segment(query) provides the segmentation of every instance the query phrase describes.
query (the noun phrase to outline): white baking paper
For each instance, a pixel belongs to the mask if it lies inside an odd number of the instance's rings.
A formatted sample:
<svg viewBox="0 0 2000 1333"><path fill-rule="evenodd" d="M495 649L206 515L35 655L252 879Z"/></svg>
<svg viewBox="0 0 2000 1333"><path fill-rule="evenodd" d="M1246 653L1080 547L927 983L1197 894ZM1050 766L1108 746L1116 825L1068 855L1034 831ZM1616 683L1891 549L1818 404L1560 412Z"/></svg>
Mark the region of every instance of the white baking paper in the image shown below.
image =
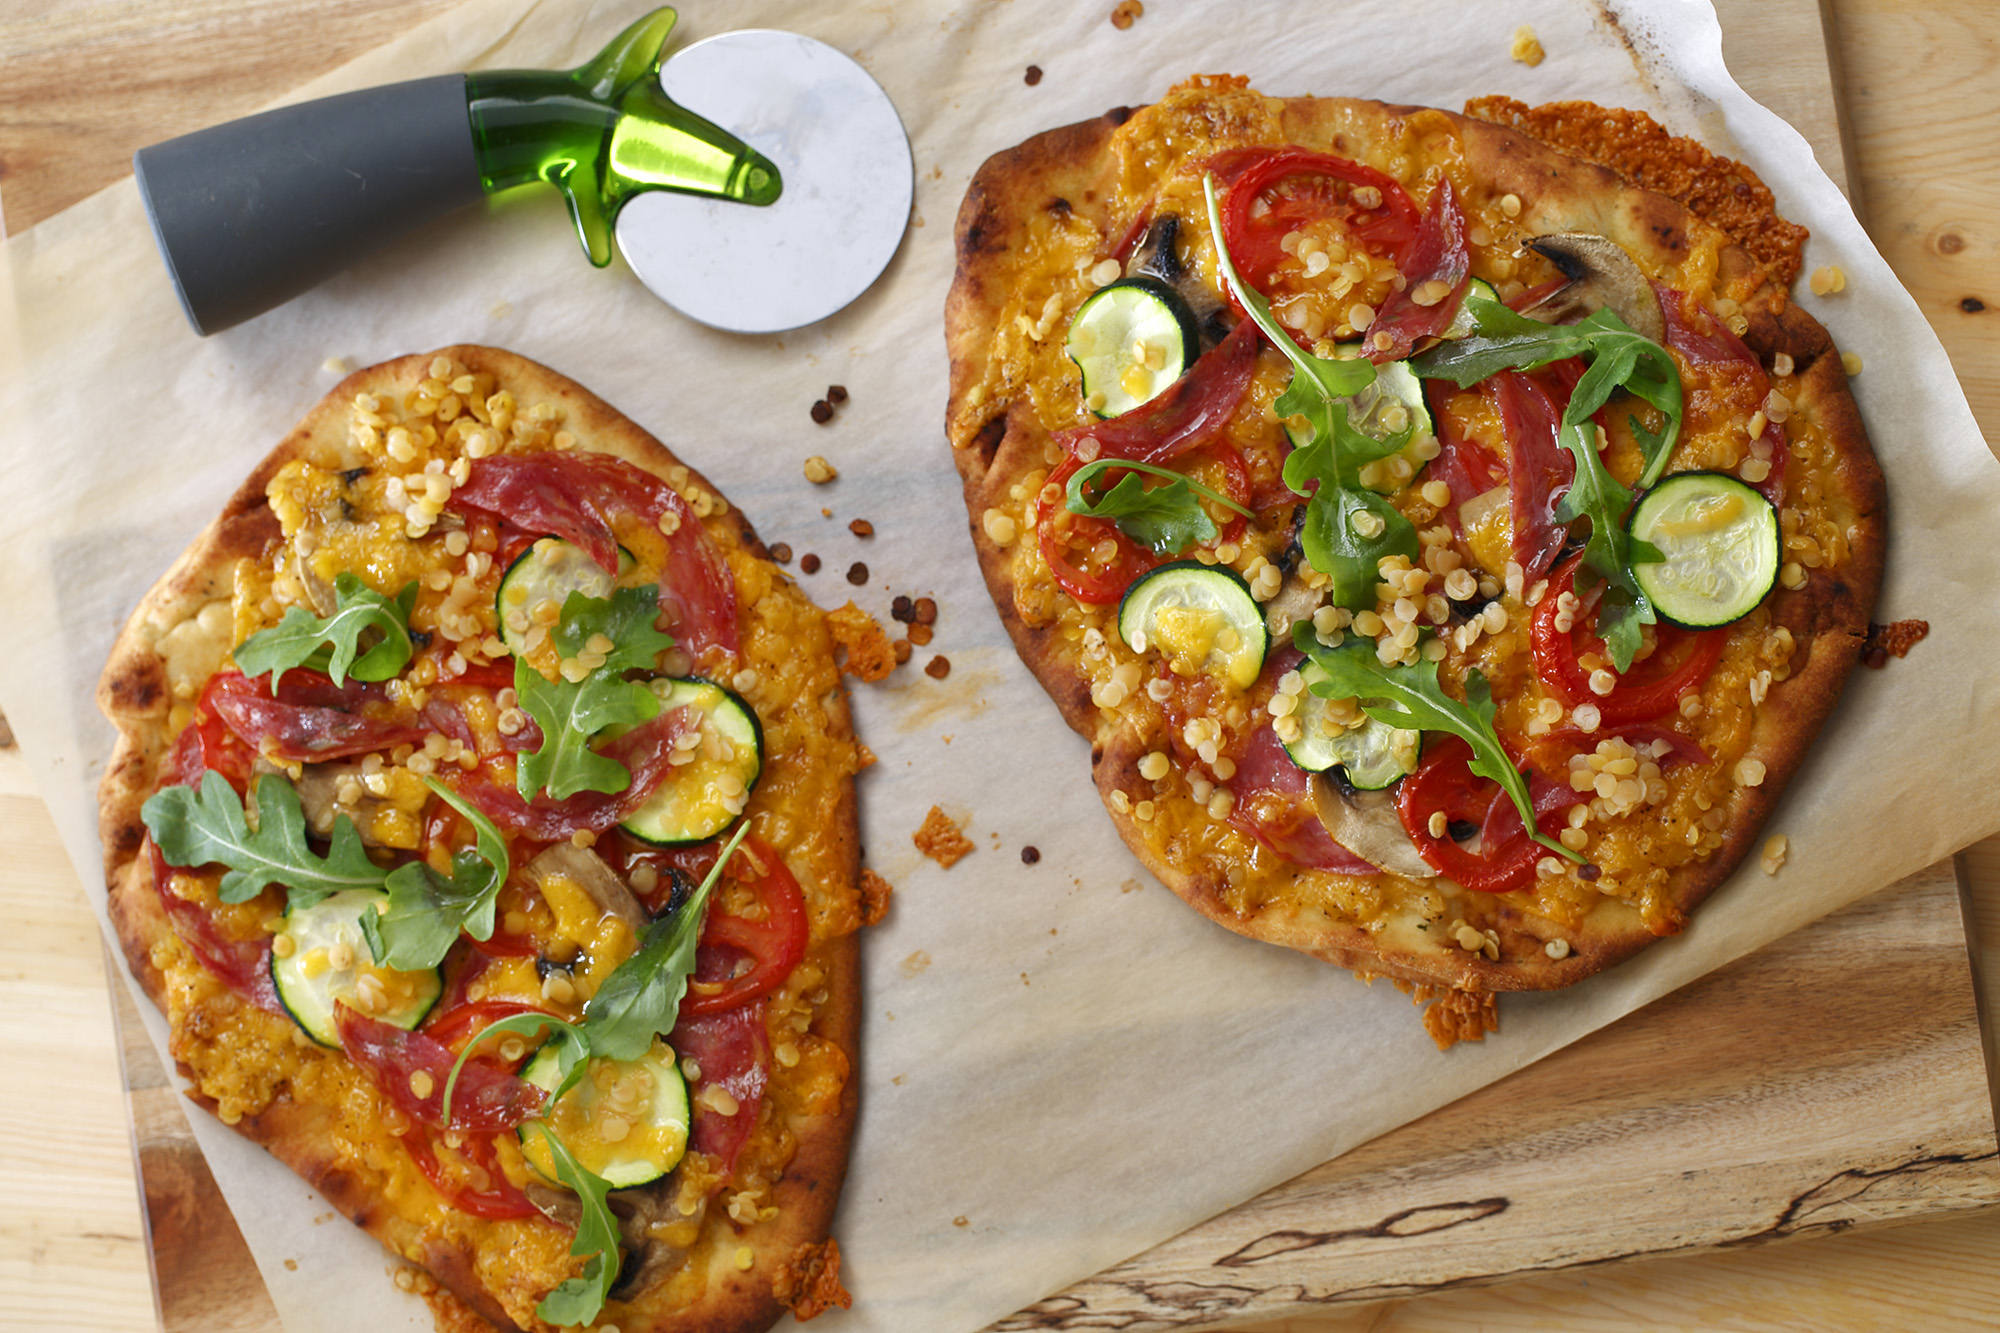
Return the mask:
<svg viewBox="0 0 2000 1333"><path fill-rule="evenodd" d="M888 683L856 690L858 722L880 761L861 781L867 859L897 887L892 915L868 935L862 1123L837 1227L856 1308L818 1324L828 1332L972 1330L1523 1065L1697 976L1992 831L2000 816L1954 793L1990 791L2000 776L2000 632L1990 614L2000 478L1935 338L1795 132L1747 99L1723 70L1713 12L1689 0L1519 0L1504 6L1408 0L1201 5L1155 0L1128 31L1107 22L1110 3L1007 0L837 6L763 0L685 6L682 38L765 24L811 33L856 56L901 108L918 164L913 228L882 281L845 313L792 335L743 339L695 326L650 297L621 266L591 271L552 192L527 191L433 225L283 309L203 341L182 321L129 180L8 242L0 275L0 470L6 489L0 703L28 752L68 849L102 913L93 792L113 738L91 703L93 683L123 617L262 455L337 378L328 357L356 365L459 341L503 344L584 381L708 473L766 536L825 561L802 585L829 606L853 597L881 617L893 593L929 594L941 607L935 643ZM1505 999L1498 1037L1437 1054L1401 994L1208 925L1149 878L1115 839L1088 781L1088 755L1014 658L977 576L942 426L946 375L940 324L957 202L981 159L1040 130L1150 100L1191 72L1242 72L1265 92L1368 95L1454 107L1480 92L1637 105L1751 163L1814 234L1807 263L1844 268L1843 295L1801 299L1867 367L1855 384L1895 496L1895 532L1882 616L1928 618L1932 637L1888 672L1861 672L1770 827L1791 837L1791 861L1773 878L1750 866L1709 904L1686 934L1569 993ZM427 1329L426 1313L384 1278L384 1256L271 1159L198 1113L192 1119L290 1330ZM464 67L573 65L643 7L474 0L300 93L300 97ZM979 850L948 872L917 856L909 838L933 803L966 822ZM1508 58L1514 27L1532 22L1549 56L1533 69ZM807 408L835 382L852 395L831 425L813 426ZM800 464L815 452L836 462L838 483L808 486ZM953 664L943 683L917 669L932 652ZM865 589L841 577L854 560L869 566Z"/></svg>

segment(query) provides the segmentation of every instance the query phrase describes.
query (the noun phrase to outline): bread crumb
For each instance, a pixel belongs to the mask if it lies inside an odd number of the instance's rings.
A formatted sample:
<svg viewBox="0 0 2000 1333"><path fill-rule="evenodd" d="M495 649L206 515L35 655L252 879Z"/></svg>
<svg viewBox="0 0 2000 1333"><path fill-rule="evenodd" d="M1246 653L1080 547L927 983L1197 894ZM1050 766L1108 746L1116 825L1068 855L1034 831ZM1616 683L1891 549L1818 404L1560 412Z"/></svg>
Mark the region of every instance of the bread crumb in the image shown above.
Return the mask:
<svg viewBox="0 0 2000 1333"><path fill-rule="evenodd" d="M1510 55L1515 61L1533 67L1542 63L1545 57L1545 51L1532 26L1523 24L1515 30L1510 48Z"/></svg>
<svg viewBox="0 0 2000 1333"><path fill-rule="evenodd" d="M1113 27L1122 30L1129 29L1137 18L1143 16L1144 6L1141 0L1120 0L1109 16Z"/></svg>
<svg viewBox="0 0 2000 1333"><path fill-rule="evenodd" d="M867 926L877 925L885 917L889 907L893 890L889 882L870 868L862 868L859 885L862 906L862 925Z"/></svg>
<svg viewBox="0 0 2000 1333"><path fill-rule="evenodd" d="M974 843L963 835L958 825L935 804L930 810L922 826L913 836L913 843L922 854L934 860L943 868L948 868L976 849Z"/></svg>
<svg viewBox="0 0 2000 1333"><path fill-rule="evenodd" d="M809 1320L831 1308L851 1308L851 1297L839 1280L840 1256L837 1240L828 1237L825 1241L800 1245L774 1275L772 1289L775 1296L800 1321Z"/></svg>
<svg viewBox="0 0 2000 1333"><path fill-rule="evenodd" d="M869 614L851 602L827 615L828 627L839 649L841 671L868 682L885 679L895 668L896 660L893 648L884 630Z"/></svg>

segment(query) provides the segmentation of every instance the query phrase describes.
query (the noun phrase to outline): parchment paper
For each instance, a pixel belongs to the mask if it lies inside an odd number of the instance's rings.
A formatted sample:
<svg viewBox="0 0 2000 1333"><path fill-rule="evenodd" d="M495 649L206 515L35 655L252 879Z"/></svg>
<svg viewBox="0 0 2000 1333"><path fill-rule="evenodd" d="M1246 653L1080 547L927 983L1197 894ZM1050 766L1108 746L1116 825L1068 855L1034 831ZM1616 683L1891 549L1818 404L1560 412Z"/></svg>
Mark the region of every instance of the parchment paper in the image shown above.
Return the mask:
<svg viewBox="0 0 2000 1333"><path fill-rule="evenodd" d="M744 339L698 328L650 297L623 268L588 269L553 193L529 191L447 219L281 310L207 341L191 335L170 292L129 179L8 243L0 281L5 508L0 697L100 915L103 903L93 792L112 739L90 696L110 642L129 609L259 458L337 378L328 357L356 365L462 340L507 345L584 381L709 473L765 535L826 562L803 586L829 606L853 596L881 616L894 592L936 597L938 640L887 684L855 691L861 729L882 761L863 778L865 849L897 891L891 918L868 937L863 1119L838 1227L856 1307L819 1328L971 1330L1523 1065L1705 972L1962 846L2000 823L1991 804L1954 796L1993 788L2000 632L1990 614L2000 478L1935 338L1793 130L1748 100L1723 70L1713 12L1688 0L1624 0L1606 17L1584 0L1233 5L1154 4L1128 32L1106 22L1110 5L998 0L837 7L770 2L685 6L682 38L760 24L807 31L856 55L889 90L912 136L919 176L912 231L882 282L844 314L789 336ZM1855 384L1890 479L1898 516L1882 617L1927 617L1932 638L1886 673L1862 671L1770 827L1791 837L1791 861L1773 878L1751 866L1705 907L1688 933L1569 993L1505 999L1498 1037L1438 1055L1402 995L1204 923L1148 877L1116 841L1088 781L1088 756L1014 658L976 574L941 422L946 381L939 315L952 268L950 226L968 177L986 155L1042 129L1148 100L1195 71L1244 73L1270 94L1351 93L1455 107L1478 92L1637 105L1751 163L1814 234L1807 264L1840 264L1847 292L1804 302L1867 367ZM428 1329L426 1313L383 1278L384 1255L272 1160L198 1113L192 1119L290 1330ZM474 0L300 93L304 96L458 68L571 65L593 52L643 5ZM968 822L979 851L947 873L915 855L909 837L933 802ZM1537 69L1507 58L1513 27L1532 22L1549 54ZM825 428L806 413L832 382L852 399ZM805 484L800 463L819 452L841 469L831 488ZM920 674L929 651L950 657L946 682ZM865 589L841 579L856 559L871 570ZM846 532L851 517L873 521L872 541Z"/></svg>

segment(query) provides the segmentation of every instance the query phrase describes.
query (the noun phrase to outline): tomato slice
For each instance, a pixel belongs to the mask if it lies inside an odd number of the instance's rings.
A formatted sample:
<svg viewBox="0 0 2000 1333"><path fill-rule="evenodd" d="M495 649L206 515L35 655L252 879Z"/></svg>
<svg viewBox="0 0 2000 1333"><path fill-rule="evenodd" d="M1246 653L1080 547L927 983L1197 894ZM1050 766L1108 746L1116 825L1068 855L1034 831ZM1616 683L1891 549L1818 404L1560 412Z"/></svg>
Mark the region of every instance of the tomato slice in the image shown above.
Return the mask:
<svg viewBox="0 0 2000 1333"><path fill-rule="evenodd" d="M1558 627L1560 595L1573 591L1575 572L1581 557L1573 557L1554 572L1543 600L1535 607L1531 624L1531 645L1538 675L1547 688L1569 706L1590 702L1598 708L1602 728L1613 729L1658 718L1674 708L1683 694L1699 685L1713 671L1726 644L1727 628L1693 632L1663 623L1656 627L1656 650L1619 678L1610 694L1600 695L1590 688L1590 675L1579 659L1588 652L1608 659L1608 649L1594 632L1595 610L1577 616L1567 632Z"/></svg>
<svg viewBox="0 0 2000 1333"><path fill-rule="evenodd" d="M1070 456L1052 473L1037 502L1037 538L1040 551L1058 585L1077 601L1095 605L1116 603L1135 579L1159 563L1150 551L1125 536L1111 520L1072 514L1062 499L1067 482L1084 464ZM1098 548L1108 540L1114 553L1108 561L1097 557Z"/></svg>
<svg viewBox="0 0 2000 1333"><path fill-rule="evenodd" d="M486 1189L476 1189L447 1174L439 1160L436 1136L428 1129L420 1125L401 1138L405 1150L432 1185L455 1210L493 1220L525 1218L539 1213L530 1200L504 1176L498 1165L493 1135L461 1135L459 1148L453 1149L447 1141L446 1149L486 1174L491 1183Z"/></svg>
<svg viewBox="0 0 2000 1333"><path fill-rule="evenodd" d="M1284 254L1282 242L1287 233L1329 216L1373 254L1390 258L1407 271L1421 225L1419 211L1402 186L1387 175L1347 159L1297 148L1228 150L1212 159L1211 166L1228 187L1219 204L1223 231L1233 262L1247 283L1262 290L1268 286ZM1369 208L1355 194L1366 187L1379 192L1379 203Z"/></svg>
<svg viewBox="0 0 2000 1333"><path fill-rule="evenodd" d="M760 919L711 911L702 926L696 970L679 1010L682 1015L706 1015L736 1008L775 991L804 957L809 936L809 922L801 888L776 851L756 839L746 839L742 855L733 858L726 874L753 891L765 915Z"/></svg>
<svg viewBox="0 0 2000 1333"><path fill-rule="evenodd" d="M1472 774L1469 765L1473 756L1470 744L1454 736L1429 746L1416 772L1403 779L1397 793L1397 813L1421 856L1431 866L1469 890L1498 894L1524 888L1533 882L1540 857L1555 854L1529 836L1510 796L1498 782ZM1530 786L1538 830L1553 838L1563 827L1561 813L1578 799L1565 788L1531 773ZM1480 851L1472 852L1446 833L1440 837L1430 832L1431 817L1440 811L1451 824L1474 824L1480 831Z"/></svg>

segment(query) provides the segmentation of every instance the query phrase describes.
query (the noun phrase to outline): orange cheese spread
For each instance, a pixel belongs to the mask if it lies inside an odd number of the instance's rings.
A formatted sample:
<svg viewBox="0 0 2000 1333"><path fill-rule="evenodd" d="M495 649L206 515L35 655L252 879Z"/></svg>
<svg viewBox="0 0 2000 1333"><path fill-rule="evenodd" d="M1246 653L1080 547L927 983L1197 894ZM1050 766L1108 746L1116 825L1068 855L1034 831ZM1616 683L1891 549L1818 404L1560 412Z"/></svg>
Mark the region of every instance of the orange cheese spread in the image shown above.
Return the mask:
<svg viewBox="0 0 2000 1333"><path fill-rule="evenodd" d="M1090 604L1063 590L1045 558L1036 523L1064 503L1049 477L1067 458L1053 434L1092 422L1063 341L1074 312L1097 288L1128 273L1119 251L1150 218L1177 216L1180 259L1218 297L1223 287L1201 186L1209 159L1231 148L1295 145L1361 162L1398 182L1420 210L1447 179L1467 220L1472 273L1507 300L1560 275L1530 249L1532 204L1474 173L1452 118L1423 110L1387 120L1323 103L1308 114L1228 78L1195 78L1119 125L1087 208L1052 205L1024 219L1025 241L1009 246L991 289L1006 293L982 376L956 401L951 438L968 447L995 403L1013 401L1007 429L1043 439L1041 458L980 521L1003 551L1019 618L1058 639L1057 653L1084 676L1107 727L1122 718L1141 736L1170 738L1165 760L1106 797L1115 815L1167 865L1217 884L1228 908L1249 917L1276 903L1300 919L1349 922L1368 932L1473 930L1464 947L1504 912L1536 918L1556 959L1564 936L1607 902L1626 905L1657 935L1682 925L1666 887L1676 869L1722 846L1726 798L1763 780L1763 764L1746 759L1765 692L1788 677L1795 641L1762 607L1730 626L1718 666L1659 723L1703 751L1707 763L1673 763L1606 730L1563 771L1575 792L1564 839L1591 867L1545 856L1531 889L1504 895L1465 893L1448 880L1330 873L1292 863L1236 823L1231 778L1258 728L1282 728L1301 688L1296 673L1239 691L1215 676L1161 670L1159 653L1134 652L1117 631L1118 603ZM1376 611L1267 606L1274 653L1308 615L1327 640L1366 633L1382 645L1407 625L1412 662L1421 632L1448 695L1463 699L1468 674L1476 668L1492 684L1499 732L1535 743L1561 727L1595 731L1594 721L1549 695L1529 653L1530 623L1548 583L1526 586L1512 558L1508 508L1464 505L1455 531L1443 486L1429 486L1421 462L1439 450L1418 440L1415 465L1382 480L1421 538L1421 558L1384 560ZM1780 421L1788 454L1781 514L1785 587L1844 563L1853 516L1835 501L1836 449L1810 411L1792 410L1793 368L1781 357L1764 388L1743 366L1678 359L1687 412L1669 471L1718 470L1761 482L1772 463L1756 456L1766 421ZM1327 580L1290 552L1293 497L1277 478L1291 446L1272 405L1292 378L1292 363L1265 343L1250 388L1223 430L1267 508L1236 537L1181 553L1238 572L1262 603L1293 577L1310 591ZM1406 281L1392 258L1368 250L1329 216L1294 231L1265 289L1277 320L1332 357ZM1742 330L1755 275L1717 285L1724 232L1695 224L1677 255L1632 254L1650 282L1683 296L1686 322ZM1509 441L1487 397L1432 381L1439 423L1475 440L1505 466ZM1627 416L1658 427L1659 414L1622 396L1610 403L1605 467L1629 488L1642 467ZM1199 480L1202 449L1175 461ZM1485 604L1469 621L1452 609L1460 601Z"/></svg>

